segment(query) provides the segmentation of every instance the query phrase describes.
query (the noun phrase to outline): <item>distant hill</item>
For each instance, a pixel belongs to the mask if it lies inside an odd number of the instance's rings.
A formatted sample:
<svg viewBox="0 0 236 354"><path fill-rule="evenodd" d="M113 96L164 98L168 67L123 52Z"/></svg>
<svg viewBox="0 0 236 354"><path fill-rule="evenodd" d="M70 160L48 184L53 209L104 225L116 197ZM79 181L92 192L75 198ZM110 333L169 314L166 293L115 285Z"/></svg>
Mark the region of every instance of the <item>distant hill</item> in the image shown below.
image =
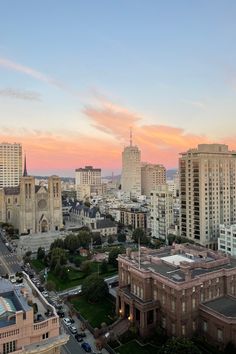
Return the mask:
<svg viewBox="0 0 236 354"><path fill-rule="evenodd" d="M75 178L71 177L60 177L61 180L65 182L69 182L71 181L75 183ZM48 180L49 176L33 176L37 179L43 179Z"/></svg>
<svg viewBox="0 0 236 354"><path fill-rule="evenodd" d="M173 179L173 177L178 170L179 169L171 169L166 171L166 176L167 180L169 180Z"/></svg>

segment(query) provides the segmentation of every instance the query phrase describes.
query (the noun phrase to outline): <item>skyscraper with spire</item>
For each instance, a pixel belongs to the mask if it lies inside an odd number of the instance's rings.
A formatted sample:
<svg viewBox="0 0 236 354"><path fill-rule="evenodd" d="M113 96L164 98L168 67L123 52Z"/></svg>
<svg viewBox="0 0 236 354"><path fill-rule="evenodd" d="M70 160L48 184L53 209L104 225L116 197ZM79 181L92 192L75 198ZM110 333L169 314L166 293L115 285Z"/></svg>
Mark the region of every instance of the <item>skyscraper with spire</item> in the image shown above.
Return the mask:
<svg viewBox="0 0 236 354"><path fill-rule="evenodd" d="M122 165L121 188L123 192L124 192L132 198L136 198L137 196L141 195L141 152L138 147L133 145L132 129L130 129L130 145L124 148L124 150L122 153Z"/></svg>
<svg viewBox="0 0 236 354"><path fill-rule="evenodd" d="M7 143L1 143L0 146L0 189L6 187L14 187L18 186L20 182L20 178L22 177L22 146L21 144L13 143L15 144Z"/></svg>

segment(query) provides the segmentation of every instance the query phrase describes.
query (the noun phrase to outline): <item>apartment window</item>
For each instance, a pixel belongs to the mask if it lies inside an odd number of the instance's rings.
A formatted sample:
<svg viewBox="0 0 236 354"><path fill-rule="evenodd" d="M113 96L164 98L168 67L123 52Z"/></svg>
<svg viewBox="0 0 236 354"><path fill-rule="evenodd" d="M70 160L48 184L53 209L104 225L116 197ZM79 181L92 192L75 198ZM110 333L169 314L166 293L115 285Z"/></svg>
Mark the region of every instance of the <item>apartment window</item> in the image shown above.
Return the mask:
<svg viewBox="0 0 236 354"><path fill-rule="evenodd" d="M194 310L196 307L196 299L194 298L192 298L192 309Z"/></svg>
<svg viewBox="0 0 236 354"><path fill-rule="evenodd" d="M175 335L176 333L176 324L174 323L172 323L172 335Z"/></svg>
<svg viewBox="0 0 236 354"><path fill-rule="evenodd" d="M165 305L165 295L163 293L162 298L162 304Z"/></svg>
<svg viewBox="0 0 236 354"><path fill-rule="evenodd" d="M16 351L16 341L10 341L12 342L4 343L3 346L3 354L5 354L10 353Z"/></svg>
<svg viewBox="0 0 236 354"><path fill-rule="evenodd" d="M193 321L192 323L192 327L193 331L196 331L196 321Z"/></svg>
<svg viewBox="0 0 236 354"><path fill-rule="evenodd" d="M221 341L219 342L223 341L223 331L221 329L217 329L217 337L218 341Z"/></svg>
<svg viewBox="0 0 236 354"><path fill-rule="evenodd" d="M162 317L162 327L165 328L166 328L166 318L164 317Z"/></svg>
<svg viewBox="0 0 236 354"><path fill-rule="evenodd" d="M175 310L175 300L172 300L171 303L171 311L174 312Z"/></svg>
<svg viewBox="0 0 236 354"><path fill-rule="evenodd" d="M186 310L186 304L184 300L182 303L182 312L185 312Z"/></svg>
<svg viewBox="0 0 236 354"><path fill-rule="evenodd" d="M47 332L42 335L42 339L46 339L49 338L49 332Z"/></svg>
<svg viewBox="0 0 236 354"><path fill-rule="evenodd" d="M181 328L182 335L185 336L186 334L186 325L182 325Z"/></svg>
<svg viewBox="0 0 236 354"><path fill-rule="evenodd" d="M153 292L153 296L154 300L157 300L157 290L154 290Z"/></svg>
<svg viewBox="0 0 236 354"><path fill-rule="evenodd" d="M203 331L206 332L207 332L208 328L208 324L207 321L203 321Z"/></svg>

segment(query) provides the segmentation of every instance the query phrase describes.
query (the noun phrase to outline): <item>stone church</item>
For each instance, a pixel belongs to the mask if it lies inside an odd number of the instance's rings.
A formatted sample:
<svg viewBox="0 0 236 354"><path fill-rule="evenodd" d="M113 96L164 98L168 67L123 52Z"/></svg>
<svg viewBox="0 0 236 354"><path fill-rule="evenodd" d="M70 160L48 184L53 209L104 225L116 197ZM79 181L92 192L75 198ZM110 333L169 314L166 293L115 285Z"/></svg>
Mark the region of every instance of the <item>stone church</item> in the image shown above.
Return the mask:
<svg viewBox="0 0 236 354"><path fill-rule="evenodd" d="M61 192L61 179L57 176L51 176L48 180L48 187L35 185L35 177L28 176L25 168L24 174L20 181L20 185L17 187L6 187L0 190L0 222L7 222L13 225L15 229L19 229L19 235L39 233L51 231L57 231L63 227Z"/></svg>

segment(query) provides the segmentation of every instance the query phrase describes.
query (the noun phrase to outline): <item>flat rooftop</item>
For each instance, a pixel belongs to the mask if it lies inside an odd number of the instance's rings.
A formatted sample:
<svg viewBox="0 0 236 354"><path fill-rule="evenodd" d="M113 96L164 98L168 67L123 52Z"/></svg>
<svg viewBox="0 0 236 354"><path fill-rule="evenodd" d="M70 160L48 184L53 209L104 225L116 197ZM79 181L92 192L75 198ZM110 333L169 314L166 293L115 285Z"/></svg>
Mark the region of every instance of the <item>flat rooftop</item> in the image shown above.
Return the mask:
<svg viewBox="0 0 236 354"><path fill-rule="evenodd" d="M236 299L233 298L228 296L225 296L220 298L204 303L204 307L205 306L215 311L216 312L221 314L227 317L236 317Z"/></svg>
<svg viewBox="0 0 236 354"><path fill-rule="evenodd" d="M140 257L137 251L124 254L118 257L124 258L129 261L134 268L138 268L156 273L166 277L175 282L184 282L186 279L186 273L190 274L192 279L218 270L236 268L236 259L226 257L219 253L207 249L203 247L185 244L180 245L167 246L157 250L141 247Z"/></svg>

